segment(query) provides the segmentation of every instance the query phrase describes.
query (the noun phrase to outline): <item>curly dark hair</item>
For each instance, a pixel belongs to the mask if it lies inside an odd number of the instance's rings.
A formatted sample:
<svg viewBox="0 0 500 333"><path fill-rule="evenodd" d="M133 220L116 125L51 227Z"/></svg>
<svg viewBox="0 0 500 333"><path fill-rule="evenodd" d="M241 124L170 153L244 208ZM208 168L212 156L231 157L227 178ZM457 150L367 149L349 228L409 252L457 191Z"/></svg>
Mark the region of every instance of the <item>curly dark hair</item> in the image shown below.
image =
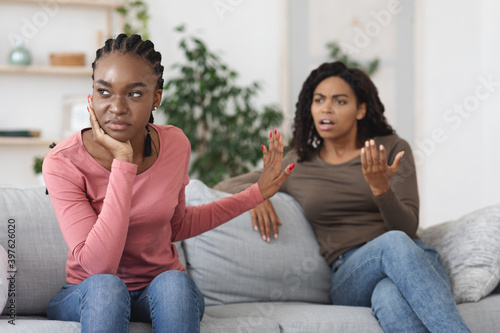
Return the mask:
<svg viewBox="0 0 500 333"><path fill-rule="evenodd" d="M311 107L314 91L319 83L325 79L331 77L338 77L344 80L351 88L354 92L357 100L357 104L366 103L366 113L365 117L357 122L357 144L359 149L367 139L396 133L388 123L383 113L385 109L379 98L377 89L367 74L360 70L355 68L348 68L343 62L337 61L336 62L324 63L311 72L309 76L304 83L297 102L293 128L293 137L289 149L296 149L300 161L305 161L310 157L311 153L320 148L323 144L323 140L319 135L315 128L311 111Z"/></svg>

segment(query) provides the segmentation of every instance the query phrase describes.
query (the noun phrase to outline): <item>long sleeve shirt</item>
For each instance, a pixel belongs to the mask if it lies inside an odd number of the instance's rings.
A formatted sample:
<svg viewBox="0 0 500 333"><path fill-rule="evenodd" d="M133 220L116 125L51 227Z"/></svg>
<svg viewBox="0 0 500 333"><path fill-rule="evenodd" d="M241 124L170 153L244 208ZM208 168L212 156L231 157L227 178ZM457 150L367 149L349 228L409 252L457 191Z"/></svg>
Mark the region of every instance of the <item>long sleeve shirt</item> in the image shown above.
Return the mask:
<svg viewBox="0 0 500 333"><path fill-rule="evenodd" d="M419 204L417 181L413 156L407 142L395 135L375 137L377 147L382 143L387 151L388 165L392 164L397 153L404 150L405 152L398 171L391 180L391 189L380 197L374 197L362 173L361 160L359 156L345 163L334 165L324 162L316 152L308 161L298 163L296 152L290 151L283 160L283 167L293 162L297 163L292 173L279 190L293 196L301 206L316 235L322 254L330 265L341 254L356 246L369 241L390 230L400 230L405 232L412 238L416 237L416 231L418 226ZM232 193L236 193L260 177L260 171L255 171L250 173L223 181L217 185L215 189ZM282 221L285 228L287 221Z"/></svg>
<svg viewBox="0 0 500 333"><path fill-rule="evenodd" d="M254 184L241 193L202 206L185 206L185 186L189 183L188 170L191 145L181 130L173 126L153 125L159 135L159 155L154 164L144 172L137 174L137 165L114 159L110 171L99 164L85 149L80 131L57 145L44 159L43 172L45 181L62 234L69 248L66 270L68 283L76 284L95 274L112 274L122 278L130 291L145 288L159 274L167 270L185 270L179 259L173 242L192 237L214 228L250 209L263 201L258 185Z"/></svg>

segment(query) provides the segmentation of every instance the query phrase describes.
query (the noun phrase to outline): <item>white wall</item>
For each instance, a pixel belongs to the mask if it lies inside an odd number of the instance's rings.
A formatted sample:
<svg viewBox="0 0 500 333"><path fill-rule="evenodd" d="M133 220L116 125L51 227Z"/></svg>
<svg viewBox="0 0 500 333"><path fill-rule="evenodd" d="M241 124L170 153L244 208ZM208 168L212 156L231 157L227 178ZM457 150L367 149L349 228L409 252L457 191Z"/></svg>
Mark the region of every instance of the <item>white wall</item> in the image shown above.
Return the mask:
<svg viewBox="0 0 500 333"><path fill-rule="evenodd" d="M257 80L264 87L256 101L258 105L273 103L280 105L284 95L280 89L283 68L280 62L285 53L281 29L285 26L284 21L285 1L254 0L250 1L236 0L207 1L201 0L173 1L149 0L150 24L150 37L163 55L166 80L171 74L170 65L181 60L181 54L177 46L180 37L172 29L185 22L189 32L194 33L206 42L211 49L217 51L231 68L240 73L239 83L245 85ZM50 15L42 5L47 2L43 1L38 4L0 4L0 65L6 65L11 47L8 37L11 33L29 35L27 47L33 53L33 65L48 65L49 53L55 51L78 51L87 53L87 67L93 60L96 48L102 45L96 38L98 32L106 29L105 10L81 7L63 6L54 7ZM0 109L0 129L40 129L43 137L53 141L62 137L62 119L65 95L78 95L84 98L91 92L91 78L47 75L0 74L0 98L2 102ZM0 184L25 185L35 185L36 181L25 161L32 161L33 156L46 153L49 149L45 147L5 146L0 145ZM35 27L35 32L25 27L31 24ZM165 119L157 115L157 123Z"/></svg>
<svg viewBox="0 0 500 333"><path fill-rule="evenodd" d="M498 145L500 134L497 128L500 123L500 44L497 39L500 34L500 22L498 18L500 3L494 0L479 0L474 2L446 0L436 1L417 1L416 58L417 96L416 139L414 145L417 161L421 202L421 225L428 226L457 218L475 209L500 202L500 192L498 188L500 182Z"/></svg>
<svg viewBox="0 0 500 333"><path fill-rule="evenodd" d="M412 28L413 6L412 1L383 0L361 1L347 1L315 0L311 1L291 0L291 48L290 53L291 61L290 76L291 74L290 104L295 105L302 85L311 70L317 67L323 62L332 61L326 43L336 41L351 58L365 64L376 58L380 60L379 70L371 77L379 90L380 97L386 109L385 113L389 122L397 131L399 135L411 143L413 139L413 32Z"/></svg>

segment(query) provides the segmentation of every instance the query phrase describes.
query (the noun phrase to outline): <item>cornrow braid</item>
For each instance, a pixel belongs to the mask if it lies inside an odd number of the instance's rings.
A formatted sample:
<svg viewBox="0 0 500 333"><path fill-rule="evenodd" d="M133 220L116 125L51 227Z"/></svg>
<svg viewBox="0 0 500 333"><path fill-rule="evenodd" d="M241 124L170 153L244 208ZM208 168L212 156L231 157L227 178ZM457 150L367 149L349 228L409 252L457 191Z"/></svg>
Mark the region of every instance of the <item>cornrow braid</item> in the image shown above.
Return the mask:
<svg viewBox="0 0 500 333"><path fill-rule="evenodd" d="M164 68L161 64L161 60L162 58L160 53L154 49L154 44L149 40L143 41L140 35L134 34L129 37L124 33L118 35L115 39L110 39L106 40L105 45L96 51L96 57L92 65L93 72L94 71L96 64L101 57L114 52L119 52L123 54L134 54L149 61L156 76L158 77L157 82L156 89L163 89L164 80L163 79L163 74ZM94 74L92 74L92 79L94 79Z"/></svg>
<svg viewBox="0 0 500 333"><path fill-rule="evenodd" d="M133 54L148 61L157 77L156 89L163 89L164 82L163 75L164 68L161 64L161 54L154 49L154 44L149 40L142 40L142 36L135 34L131 35L130 37L123 33L118 35L115 39L110 39L106 40L105 45L96 51L96 57L92 65L92 80L94 80L94 70L99 59L114 52L119 52L123 54ZM144 157L151 156L151 144L152 144L148 126L146 126L148 133L145 142ZM148 122L153 124L154 120L152 112L151 113Z"/></svg>

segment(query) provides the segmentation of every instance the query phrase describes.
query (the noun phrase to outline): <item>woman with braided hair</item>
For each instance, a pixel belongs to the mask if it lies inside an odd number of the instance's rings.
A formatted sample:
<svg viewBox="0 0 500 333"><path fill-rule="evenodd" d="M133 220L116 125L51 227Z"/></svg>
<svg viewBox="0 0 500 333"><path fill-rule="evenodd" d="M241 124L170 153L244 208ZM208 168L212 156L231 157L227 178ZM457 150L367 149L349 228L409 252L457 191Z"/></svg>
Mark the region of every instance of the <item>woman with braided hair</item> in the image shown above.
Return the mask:
<svg viewBox="0 0 500 333"><path fill-rule="evenodd" d="M300 204L315 233L322 254L333 269L329 294L332 304L370 307L385 332L469 332L458 311L451 290L449 280L436 252L416 238L419 204L415 165L409 145L394 132L384 116L384 107L379 98L377 88L365 73L357 69L346 67L342 62L324 63L311 72L303 85L296 107L292 143L282 163L297 163L294 172L284 183L281 190L293 196ZM251 211L253 228L259 230L264 241L271 241L271 226L276 240L278 237L278 227L281 223L268 199ZM261 171L251 173L223 181L214 188L234 194L257 179Z"/></svg>
<svg viewBox="0 0 500 333"><path fill-rule="evenodd" d="M189 142L181 130L173 126L153 124L152 111L160 105L163 83L161 57L150 40L143 41L140 36L120 34L116 39L107 40L104 47L98 50L93 65L93 91L89 98L89 111L91 126L69 137L55 147L44 159L43 172L46 184L62 234L69 248L66 267L67 283L51 300L47 309L48 318L55 320L76 321L81 323L82 332L128 332L129 321L151 322L155 332L198 332L204 309L203 296L180 262L173 242L195 236L228 221L272 196L291 173L293 165L280 172L283 149L283 139L277 130L271 131L268 149L263 145L264 171L258 181L240 193L206 205L186 207L185 188L189 181L188 170L190 154Z"/></svg>

